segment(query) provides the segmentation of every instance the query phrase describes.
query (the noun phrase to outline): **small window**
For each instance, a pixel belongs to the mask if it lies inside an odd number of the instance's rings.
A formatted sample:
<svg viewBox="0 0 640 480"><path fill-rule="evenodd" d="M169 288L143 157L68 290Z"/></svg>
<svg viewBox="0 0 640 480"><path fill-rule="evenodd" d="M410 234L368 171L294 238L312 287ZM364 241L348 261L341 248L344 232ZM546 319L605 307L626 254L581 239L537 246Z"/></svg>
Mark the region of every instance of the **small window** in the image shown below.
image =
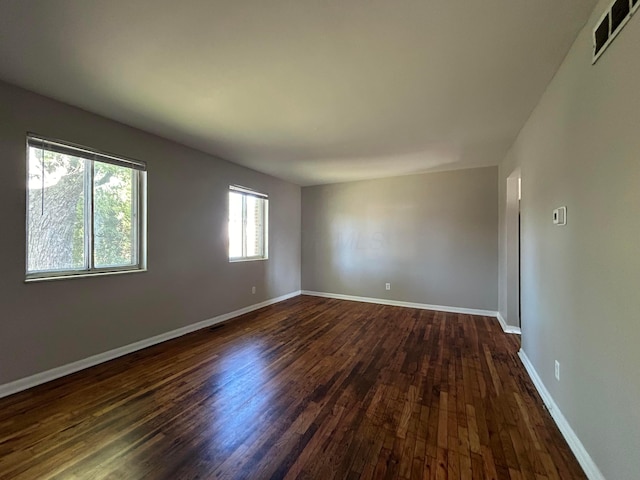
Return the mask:
<svg viewBox="0 0 640 480"><path fill-rule="evenodd" d="M27 140L28 162L27 197L27 279L35 279L144 269L144 200L146 167L144 163L105 154L82 147L29 135Z"/></svg>
<svg viewBox="0 0 640 480"><path fill-rule="evenodd" d="M242 187L230 186L229 195L229 221L228 225L229 237L229 261L259 260L268 258L268 196Z"/></svg>

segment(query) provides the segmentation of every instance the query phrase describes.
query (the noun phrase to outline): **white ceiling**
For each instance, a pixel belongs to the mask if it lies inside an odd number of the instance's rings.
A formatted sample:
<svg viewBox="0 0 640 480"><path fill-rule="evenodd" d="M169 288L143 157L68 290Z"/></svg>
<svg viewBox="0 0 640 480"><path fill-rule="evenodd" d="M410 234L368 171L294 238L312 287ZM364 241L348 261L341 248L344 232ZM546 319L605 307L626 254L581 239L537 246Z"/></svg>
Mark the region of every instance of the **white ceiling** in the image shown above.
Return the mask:
<svg viewBox="0 0 640 480"><path fill-rule="evenodd" d="M0 77L6 81L272 175L303 185L309 185L447 169L497 164L508 150L593 8L597 0L49 0L0 0Z"/></svg>

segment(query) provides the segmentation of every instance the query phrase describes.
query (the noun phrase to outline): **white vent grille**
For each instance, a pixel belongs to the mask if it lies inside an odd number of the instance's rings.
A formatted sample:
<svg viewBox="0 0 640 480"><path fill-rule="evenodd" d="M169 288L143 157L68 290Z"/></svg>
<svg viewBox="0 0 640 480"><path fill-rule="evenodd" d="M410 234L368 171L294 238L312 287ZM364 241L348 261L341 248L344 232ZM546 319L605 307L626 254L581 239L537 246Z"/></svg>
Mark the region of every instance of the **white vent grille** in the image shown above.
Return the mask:
<svg viewBox="0 0 640 480"><path fill-rule="evenodd" d="M637 10L640 5L640 0L616 0L610 6L599 20L593 31L593 64L597 61L618 34L624 27Z"/></svg>

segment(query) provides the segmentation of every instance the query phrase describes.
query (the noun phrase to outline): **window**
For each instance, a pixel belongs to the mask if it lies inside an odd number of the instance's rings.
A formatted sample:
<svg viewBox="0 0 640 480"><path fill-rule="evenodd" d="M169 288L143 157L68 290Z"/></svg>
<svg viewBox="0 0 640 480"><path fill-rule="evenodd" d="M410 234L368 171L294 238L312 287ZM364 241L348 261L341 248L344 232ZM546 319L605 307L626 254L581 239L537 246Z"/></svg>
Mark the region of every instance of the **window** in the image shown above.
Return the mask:
<svg viewBox="0 0 640 480"><path fill-rule="evenodd" d="M229 195L229 261L254 260L266 259L268 255L267 235L268 229L268 196L239 186L230 186Z"/></svg>
<svg viewBox="0 0 640 480"><path fill-rule="evenodd" d="M35 279L121 271L140 270L144 268L145 220L144 206L146 167L144 163L108 155L86 148L29 135L27 139L28 154L27 217L27 279Z"/></svg>

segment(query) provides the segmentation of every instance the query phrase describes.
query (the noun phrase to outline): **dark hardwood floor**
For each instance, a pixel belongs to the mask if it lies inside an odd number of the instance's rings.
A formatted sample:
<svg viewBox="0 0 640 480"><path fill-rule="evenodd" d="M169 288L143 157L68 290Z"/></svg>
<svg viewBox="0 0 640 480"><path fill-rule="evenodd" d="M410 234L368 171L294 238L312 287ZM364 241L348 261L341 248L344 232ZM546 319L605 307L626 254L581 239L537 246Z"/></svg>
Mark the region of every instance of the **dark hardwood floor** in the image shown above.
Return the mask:
<svg viewBox="0 0 640 480"><path fill-rule="evenodd" d="M200 331L0 400L0 479L190 479L194 478L281 479L384 478L415 479L581 479L586 478L543 405L518 358L519 337L502 333L497 319L301 296L248 314L225 325Z"/></svg>

